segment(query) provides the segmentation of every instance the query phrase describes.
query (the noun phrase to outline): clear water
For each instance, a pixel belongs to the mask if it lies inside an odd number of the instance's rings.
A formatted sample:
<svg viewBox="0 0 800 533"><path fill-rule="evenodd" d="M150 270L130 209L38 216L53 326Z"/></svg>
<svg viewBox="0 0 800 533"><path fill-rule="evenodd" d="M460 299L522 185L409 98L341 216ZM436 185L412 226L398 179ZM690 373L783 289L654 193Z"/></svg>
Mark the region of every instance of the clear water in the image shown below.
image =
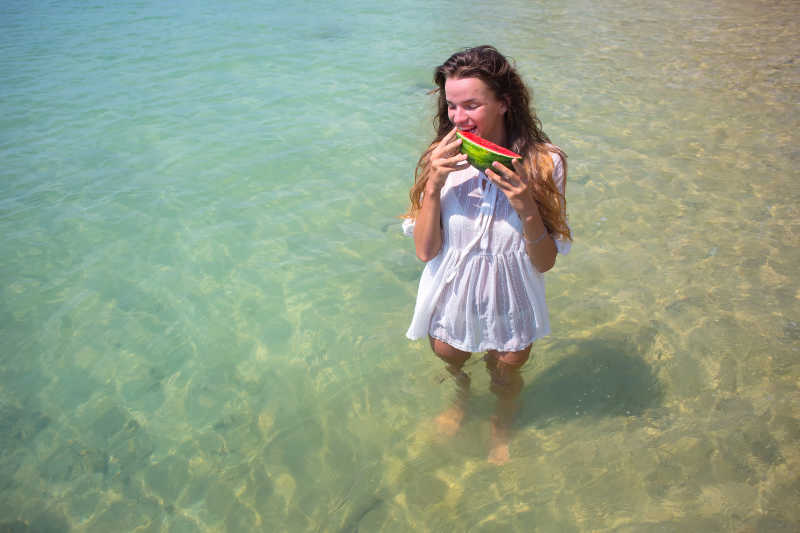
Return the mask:
<svg viewBox="0 0 800 533"><path fill-rule="evenodd" d="M794 1L507 2L502 9L480 2L139 2L55 2L7 0L0 7L0 347L0 530L61 532L156 531L795 531L800 527L799 426L800 238L797 132L800 128L800 4ZM467 366L474 379L470 416L455 441L436 440L429 422L448 402L454 390L426 345L405 340L421 266L399 228L416 159L430 137L432 67L463 46L489 42L514 58L531 86L546 132L569 153L568 201L576 245L547 277L554 335L536 345L525 371L524 405L511 444L512 462L499 468L486 463L488 420L494 406L487 375L478 361Z"/></svg>

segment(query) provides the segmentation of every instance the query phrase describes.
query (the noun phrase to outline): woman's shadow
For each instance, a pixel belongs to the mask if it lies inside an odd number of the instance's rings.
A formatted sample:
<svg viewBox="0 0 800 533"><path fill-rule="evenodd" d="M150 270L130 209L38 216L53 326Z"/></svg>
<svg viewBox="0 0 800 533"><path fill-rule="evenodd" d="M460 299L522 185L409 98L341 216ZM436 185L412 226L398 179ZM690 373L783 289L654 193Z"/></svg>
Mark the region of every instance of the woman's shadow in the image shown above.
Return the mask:
<svg viewBox="0 0 800 533"><path fill-rule="evenodd" d="M579 341L556 341L548 348L549 352L568 354L554 365L536 376L526 384L523 394L523 408L519 414L519 424L544 427L553 423L586 416L602 417L638 415L661 404L664 395L663 388L649 365L638 354L637 345L626 339L601 339Z"/></svg>

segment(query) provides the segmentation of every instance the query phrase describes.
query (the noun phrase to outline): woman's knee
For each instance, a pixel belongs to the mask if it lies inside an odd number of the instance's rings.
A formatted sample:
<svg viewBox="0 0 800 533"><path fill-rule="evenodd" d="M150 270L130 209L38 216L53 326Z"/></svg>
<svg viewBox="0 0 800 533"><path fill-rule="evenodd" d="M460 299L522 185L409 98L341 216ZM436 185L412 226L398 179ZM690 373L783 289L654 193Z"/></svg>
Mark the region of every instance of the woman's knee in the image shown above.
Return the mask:
<svg viewBox="0 0 800 533"><path fill-rule="evenodd" d="M460 368L470 357L472 353L460 350L438 339L429 337L431 348L436 355L447 363Z"/></svg>
<svg viewBox="0 0 800 533"><path fill-rule="evenodd" d="M487 365L491 378L491 390L496 393L513 394L518 393L522 386L521 368L529 358L530 352L530 347L523 350L514 352L499 352L493 351L488 353L487 361Z"/></svg>
<svg viewBox="0 0 800 533"><path fill-rule="evenodd" d="M491 351L488 355L501 366L509 370L518 370L527 362L530 356L531 346L519 351L507 352Z"/></svg>

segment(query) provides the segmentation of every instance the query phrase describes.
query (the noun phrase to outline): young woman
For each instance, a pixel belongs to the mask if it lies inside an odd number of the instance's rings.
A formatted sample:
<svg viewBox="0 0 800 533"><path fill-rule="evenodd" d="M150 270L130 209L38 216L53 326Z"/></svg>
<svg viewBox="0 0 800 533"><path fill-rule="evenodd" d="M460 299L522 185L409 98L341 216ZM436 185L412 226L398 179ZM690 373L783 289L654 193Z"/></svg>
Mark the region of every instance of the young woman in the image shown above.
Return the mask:
<svg viewBox="0 0 800 533"><path fill-rule="evenodd" d="M530 104L530 93L509 61L492 46L481 46L456 53L435 70L434 80L438 88L438 110L434 120L436 136L419 160L410 194L411 206L404 222L405 233L413 235L417 257L427 263L421 277L414 315L407 336L413 340L428 336L433 352L444 361L459 387L455 404L436 419L442 433L454 435L463 420L471 378L461 369L473 352L486 352L485 361L491 376L491 389L497 397L489 456L490 462L503 463L509 459L510 427L523 383L519 368L528 360L532 342L550 332L543 274L553 267L558 253L568 253L571 242L565 203L566 155L548 140ZM470 132L522 155L509 168L497 163L484 173L467 163L455 130Z"/></svg>

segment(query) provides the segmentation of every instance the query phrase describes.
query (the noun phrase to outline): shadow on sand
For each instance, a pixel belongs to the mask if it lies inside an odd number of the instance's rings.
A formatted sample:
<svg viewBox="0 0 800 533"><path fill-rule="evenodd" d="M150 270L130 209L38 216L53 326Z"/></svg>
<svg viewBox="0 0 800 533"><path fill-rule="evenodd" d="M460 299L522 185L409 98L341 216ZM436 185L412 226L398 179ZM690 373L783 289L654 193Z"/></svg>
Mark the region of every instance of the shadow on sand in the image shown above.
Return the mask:
<svg viewBox="0 0 800 533"><path fill-rule="evenodd" d="M663 398L663 388L649 365L639 356L637 347L632 341L600 338L582 341L557 341L549 347L548 351L568 354L554 365L527 382L523 394L523 408L519 414L520 425L532 425L543 427L553 423L586 416L596 417L629 416L642 414L646 410L660 405Z"/></svg>

